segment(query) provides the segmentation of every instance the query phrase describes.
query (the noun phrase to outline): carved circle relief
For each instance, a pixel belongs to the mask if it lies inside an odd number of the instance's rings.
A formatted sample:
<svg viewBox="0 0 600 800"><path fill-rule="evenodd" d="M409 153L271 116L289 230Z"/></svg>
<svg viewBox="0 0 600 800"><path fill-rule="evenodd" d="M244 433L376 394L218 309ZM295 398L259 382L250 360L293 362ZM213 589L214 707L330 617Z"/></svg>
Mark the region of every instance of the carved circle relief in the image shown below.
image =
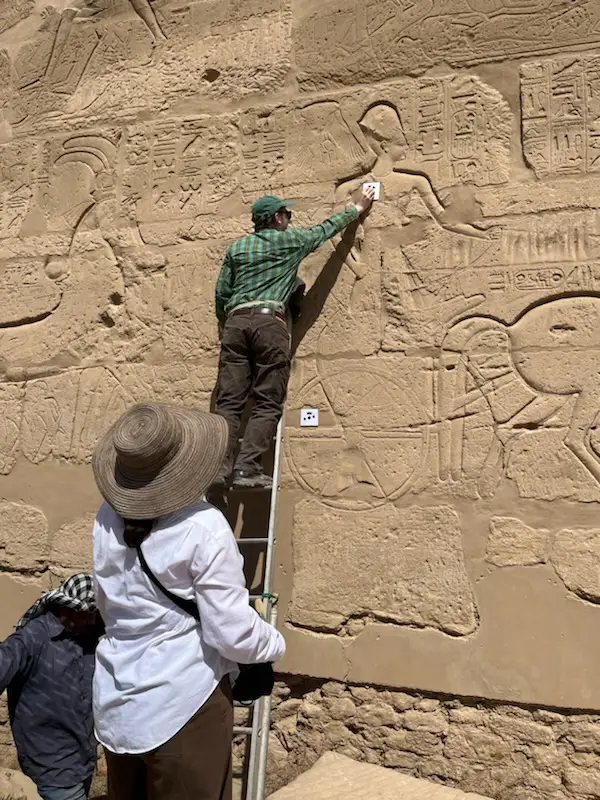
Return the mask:
<svg viewBox="0 0 600 800"><path fill-rule="evenodd" d="M396 375L383 369L361 364L344 369L337 367L309 381L290 402L292 416L302 407L320 407L320 423L318 428L306 429L288 426L286 449L289 466L299 484L330 506L356 510L383 505L408 491L414 478L421 470L428 453L430 412L424 399L427 382L421 371L414 376Z"/></svg>

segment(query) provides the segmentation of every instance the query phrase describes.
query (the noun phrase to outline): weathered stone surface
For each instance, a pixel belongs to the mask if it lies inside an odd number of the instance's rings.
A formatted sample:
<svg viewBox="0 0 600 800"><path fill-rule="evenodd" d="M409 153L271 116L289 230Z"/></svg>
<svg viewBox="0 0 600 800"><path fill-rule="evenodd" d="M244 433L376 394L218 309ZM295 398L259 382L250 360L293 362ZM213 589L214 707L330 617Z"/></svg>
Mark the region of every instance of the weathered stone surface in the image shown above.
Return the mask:
<svg viewBox="0 0 600 800"><path fill-rule="evenodd" d="M591 714L562 713L540 709L535 711L515 705L472 704L443 698L433 708L431 699L405 692L412 708L397 713L394 722L387 719L380 724L374 719L371 727L358 732L354 723L331 722L327 713L322 717L304 712L307 706L327 709L332 698L324 693L325 684L304 694L297 678L293 680L294 690L301 703L297 711L299 722L293 733L276 733L286 752L278 751L278 766L268 775L268 785L277 790L308 769L324 754L329 758L332 752L366 763L387 766L417 778L429 778L449 790L484 793L490 797L504 797L521 800L581 800L594 794L600 770L600 756L596 753L598 716ZM385 689L338 684L343 689L334 702L344 701L359 712L364 703L369 707L385 707L391 693ZM414 722L429 717L438 733L429 732L422 726L414 731ZM301 781L289 785L285 791L305 788ZM369 697L362 701L359 696L362 689L369 689Z"/></svg>
<svg viewBox="0 0 600 800"><path fill-rule="evenodd" d="M492 721L491 728L497 733L504 738L510 738L522 741L529 744L550 744L553 740L552 731L540 723L508 716L496 716Z"/></svg>
<svg viewBox="0 0 600 800"><path fill-rule="evenodd" d="M27 505L3 501L0 505L0 566L16 571L29 571L42 569L48 556L49 545L48 536L48 527L46 518L41 510Z"/></svg>
<svg viewBox="0 0 600 800"><path fill-rule="evenodd" d="M592 796L600 794L600 773L586 769L582 769L575 767L571 767L565 770L564 777L564 783L567 790L575 795Z"/></svg>
<svg viewBox="0 0 600 800"><path fill-rule="evenodd" d="M497 0L470 0L460 4L430 0L417 5L405 4L394 14L380 7L370 6L359 16L356 6L348 0L337 4L331 0L316 9L310 5L295 22L294 36L301 83L308 89L323 86L357 84L362 81L383 80L399 73L416 74L442 62L455 66L481 63L505 57L523 57L568 49L584 42L591 44L598 42L596 6L586 0L564 14L564 6L557 0L538 0L532 3ZM400 40L403 44L402 49L396 46Z"/></svg>
<svg viewBox="0 0 600 800"><path fill-rule="evenodd" d="M294 688L274 708L274 762L308 766L328 744L357 759L512 800L564 800L567 791L556 776L596 775L598 755L592 731L571 716L492 708L485 701L600 709L599 651L594 644L599 602L596 503L600 502L600 6L596 0L13 0L0 2L0 569L27 574L27 593L7 578L7 618L43 582L91 566L89 529L99 498L92 491L89 460L98 437L130 403L150 398L209 408L220 350L214 313L214 285L228 243L252 229L249 206L259 193L295 199L293 225L314 225L355 198L365 179L381 181L381 197L361 223L310 255L301 267L309 292L293 338L296 355L288 402L282 499L277 508L279 619L289 641L284 670L335 680L300 702ZM238 527L263 527L253 502L233 497L228 510ZM304 407L319 408L320 424L316 429L299 427L299 412ZM435 693L482 698L476 705L447 706ZM0 764L11 739L0 729ZM61 503L66 479L71 500Z"/></svg>
<svg viewBox="0 0 600 800"><path fill-rule="evenodd" d="M0 771L0 797L4 800L39 800L40 797L37 791L35 784L20 771L3 768Z"/></svg>
<svg viewBox="0 0 600 800"><path fill-rule="evenodd" d="M576 751L585 753L591 752L600 754L600 725L589 722L580 722L570 726L566 735L566 739L572 744Z"/></svg>
<svg viewBox="0 0 600 800"><path fill-rule="evenodd" d="M296 508L294 559L295 581L291 615L293 622L311 627L334 629L346 618L360 614L368 614L396 624L435 628L457 636L471 633L476 628L476 608L462 556L461 532L457 515L447 506L419 507L399 510L389 506L369 512L354 512L334 510L313 501L305 501Z"/></svg>
<svg viewBox="0 0 600 800"><path fill-rule="evenodd" d="M406 712L403 717L403 724L407 729L415 731L420 730L432 733L446 733L448 725L445 718L440 712L434 711L419 711L415 710Z"/></svg>
<svg viewBox="0 0 600 800"><path fill-rule="evenodd" d="M547 560L548 542L548 530L531 528L518 519L507 517L493 517L490 522L490 531L487 548L487 560L496 566L528 566L543 563Z"/></svg>
<svg viewBox="0 0 600 800"><path fill-rule="evenodd" d="M92 530L95 514L90 514L63 526L51 535L51 547L48 560L55 566L72 572L81 571L92 572Z"/></svg>
<svg viewBox="0 0 600 800"><path fill-rule="evenodd" d="M554 175L583 175L598 171L600 152L597 139L597 100L591 88L595 85L600 60L596 54L577 58L561 56L555 59L524 64L521 69L521 101L524 157L539 178ZM586 87L581 93L572 90L577 86Z"/></svg>
<svg viewBox="0 0 600 800"><path fill-rule="evenodd" d="M569 590L581 598L596 603L600 603L600 529L566 529L558 532L555 538L552 550L552 562L559 576Z"/></svg>
<svg viewBox="0 0 600 800"><path fill-rule="evenodd" d="M458 730L454 729L446 739L444 745L444 755L455 762L464 759L471 760L475 759L484 763L489 762L493 763L508 757L511 751L511 745L505 741L498 735L493 733L488 730L464 724L464 727Z"/></svg>
<svg viewBox="0 0 600 800"><path fill-rule="evenodd" d="M432 733L425 730L414 730L410 731L395 731L386 736L385 744L396 751L401 750L422 757L430 756L435 753L441 752L442 748L441 736Z"/></svg>
<svg viewBox="0 0 600 800"><path fill-rule="evenodd" d="M315 766L288 786L269 796L273 800L334 800L338 798L346 800L358 799L367 796L375 796L384 800L454 800L482 800L482 796L469 794L435 785L426 781L420 781L377 766L357 763L342 755L333 753L325 753Z"/></svg>
<svg viewBox="0 0 600 800"><path fill-rule="evenodd" d="M28 16L34 8L35 0L16 0L12 3L4 4L0 10L0 34L9 29Z"/></svg>
<svg viewBox="0 0 600 800"><path fill-rule="evenodd" d="M0 603L6 611L0 618L0 639L4 639L14 632L14 627L21 615L36 601L47 588L44 579L39 577L23 577L12 574L2 573L0 577ZM0 737L4 736L7 730L4 726L8 721L8 711L0 704ZM3 766L7 766L12 768L13 764L2 758L1 762Z"/></svg>
<svg viewBox="0 0 600 800"><path fill-rule="evenodd" d="M355 716L354 720L356 724L371 728L386 725L393 725L396 719L396 714L390 706L382 702L377 703L365 703L361 705Z"/></svg>
<svg viewBox="0 0 600 800"><path fill-rule="evenodd" d="M355 707L351 700L347 698L334 699L329 705L328 710L329 714L333 720L347 721L353 718L355 713Z"/></svg>

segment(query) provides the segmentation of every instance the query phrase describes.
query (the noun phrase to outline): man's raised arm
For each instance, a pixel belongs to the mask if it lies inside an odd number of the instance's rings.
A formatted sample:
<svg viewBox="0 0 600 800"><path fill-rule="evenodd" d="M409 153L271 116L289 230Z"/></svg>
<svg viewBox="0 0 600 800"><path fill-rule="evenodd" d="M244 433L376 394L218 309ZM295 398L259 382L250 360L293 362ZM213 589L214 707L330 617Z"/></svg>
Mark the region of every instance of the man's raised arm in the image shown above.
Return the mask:
<svg viewBox="0 0 600 800"><path fill-rule="evenodd" d="M294 232L300 238L304 247L305 255L308 255L349 225L356 221L370 209L374 198L374 190L370 187L363 188L360 199L350 208L336 214L317 225L304 230L299 229Z"/></svg>

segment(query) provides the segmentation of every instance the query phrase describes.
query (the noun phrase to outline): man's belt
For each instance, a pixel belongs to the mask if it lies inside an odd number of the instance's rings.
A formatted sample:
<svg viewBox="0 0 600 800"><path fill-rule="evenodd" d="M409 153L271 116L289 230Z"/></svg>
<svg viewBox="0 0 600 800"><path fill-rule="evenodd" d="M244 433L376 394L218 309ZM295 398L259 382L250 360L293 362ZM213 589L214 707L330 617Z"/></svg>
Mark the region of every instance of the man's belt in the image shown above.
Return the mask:
<svg viewBox="0 0 600 800"><path fill-rule="evenodd" d="M247 307L243 307L235 309L230 312L229 316L240 315L249 315L257 313L272 315L281 320L287 322L285 315L273 308L266 306L251 306Z"/></svg>

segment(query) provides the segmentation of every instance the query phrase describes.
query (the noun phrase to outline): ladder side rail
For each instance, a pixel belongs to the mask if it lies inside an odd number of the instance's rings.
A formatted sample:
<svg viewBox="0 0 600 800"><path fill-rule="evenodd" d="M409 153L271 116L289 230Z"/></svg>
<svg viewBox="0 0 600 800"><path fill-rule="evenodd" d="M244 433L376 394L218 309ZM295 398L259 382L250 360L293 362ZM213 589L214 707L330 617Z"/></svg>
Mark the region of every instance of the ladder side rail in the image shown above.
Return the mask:
<svg viewBox="0 0 600 800"><path fill-rule="evenodd" d="M254 705L253 710L252 731L248 764L246 800L263 800L270 724L271 696L260 698ZM265 618L276 621L276 607L269 596L272 591L274 555L276 539L276 526L282 459L282 446L284 427L284 413L278 424L275 447L268 531L263 582L263 592L265 596Z"/></svg>

